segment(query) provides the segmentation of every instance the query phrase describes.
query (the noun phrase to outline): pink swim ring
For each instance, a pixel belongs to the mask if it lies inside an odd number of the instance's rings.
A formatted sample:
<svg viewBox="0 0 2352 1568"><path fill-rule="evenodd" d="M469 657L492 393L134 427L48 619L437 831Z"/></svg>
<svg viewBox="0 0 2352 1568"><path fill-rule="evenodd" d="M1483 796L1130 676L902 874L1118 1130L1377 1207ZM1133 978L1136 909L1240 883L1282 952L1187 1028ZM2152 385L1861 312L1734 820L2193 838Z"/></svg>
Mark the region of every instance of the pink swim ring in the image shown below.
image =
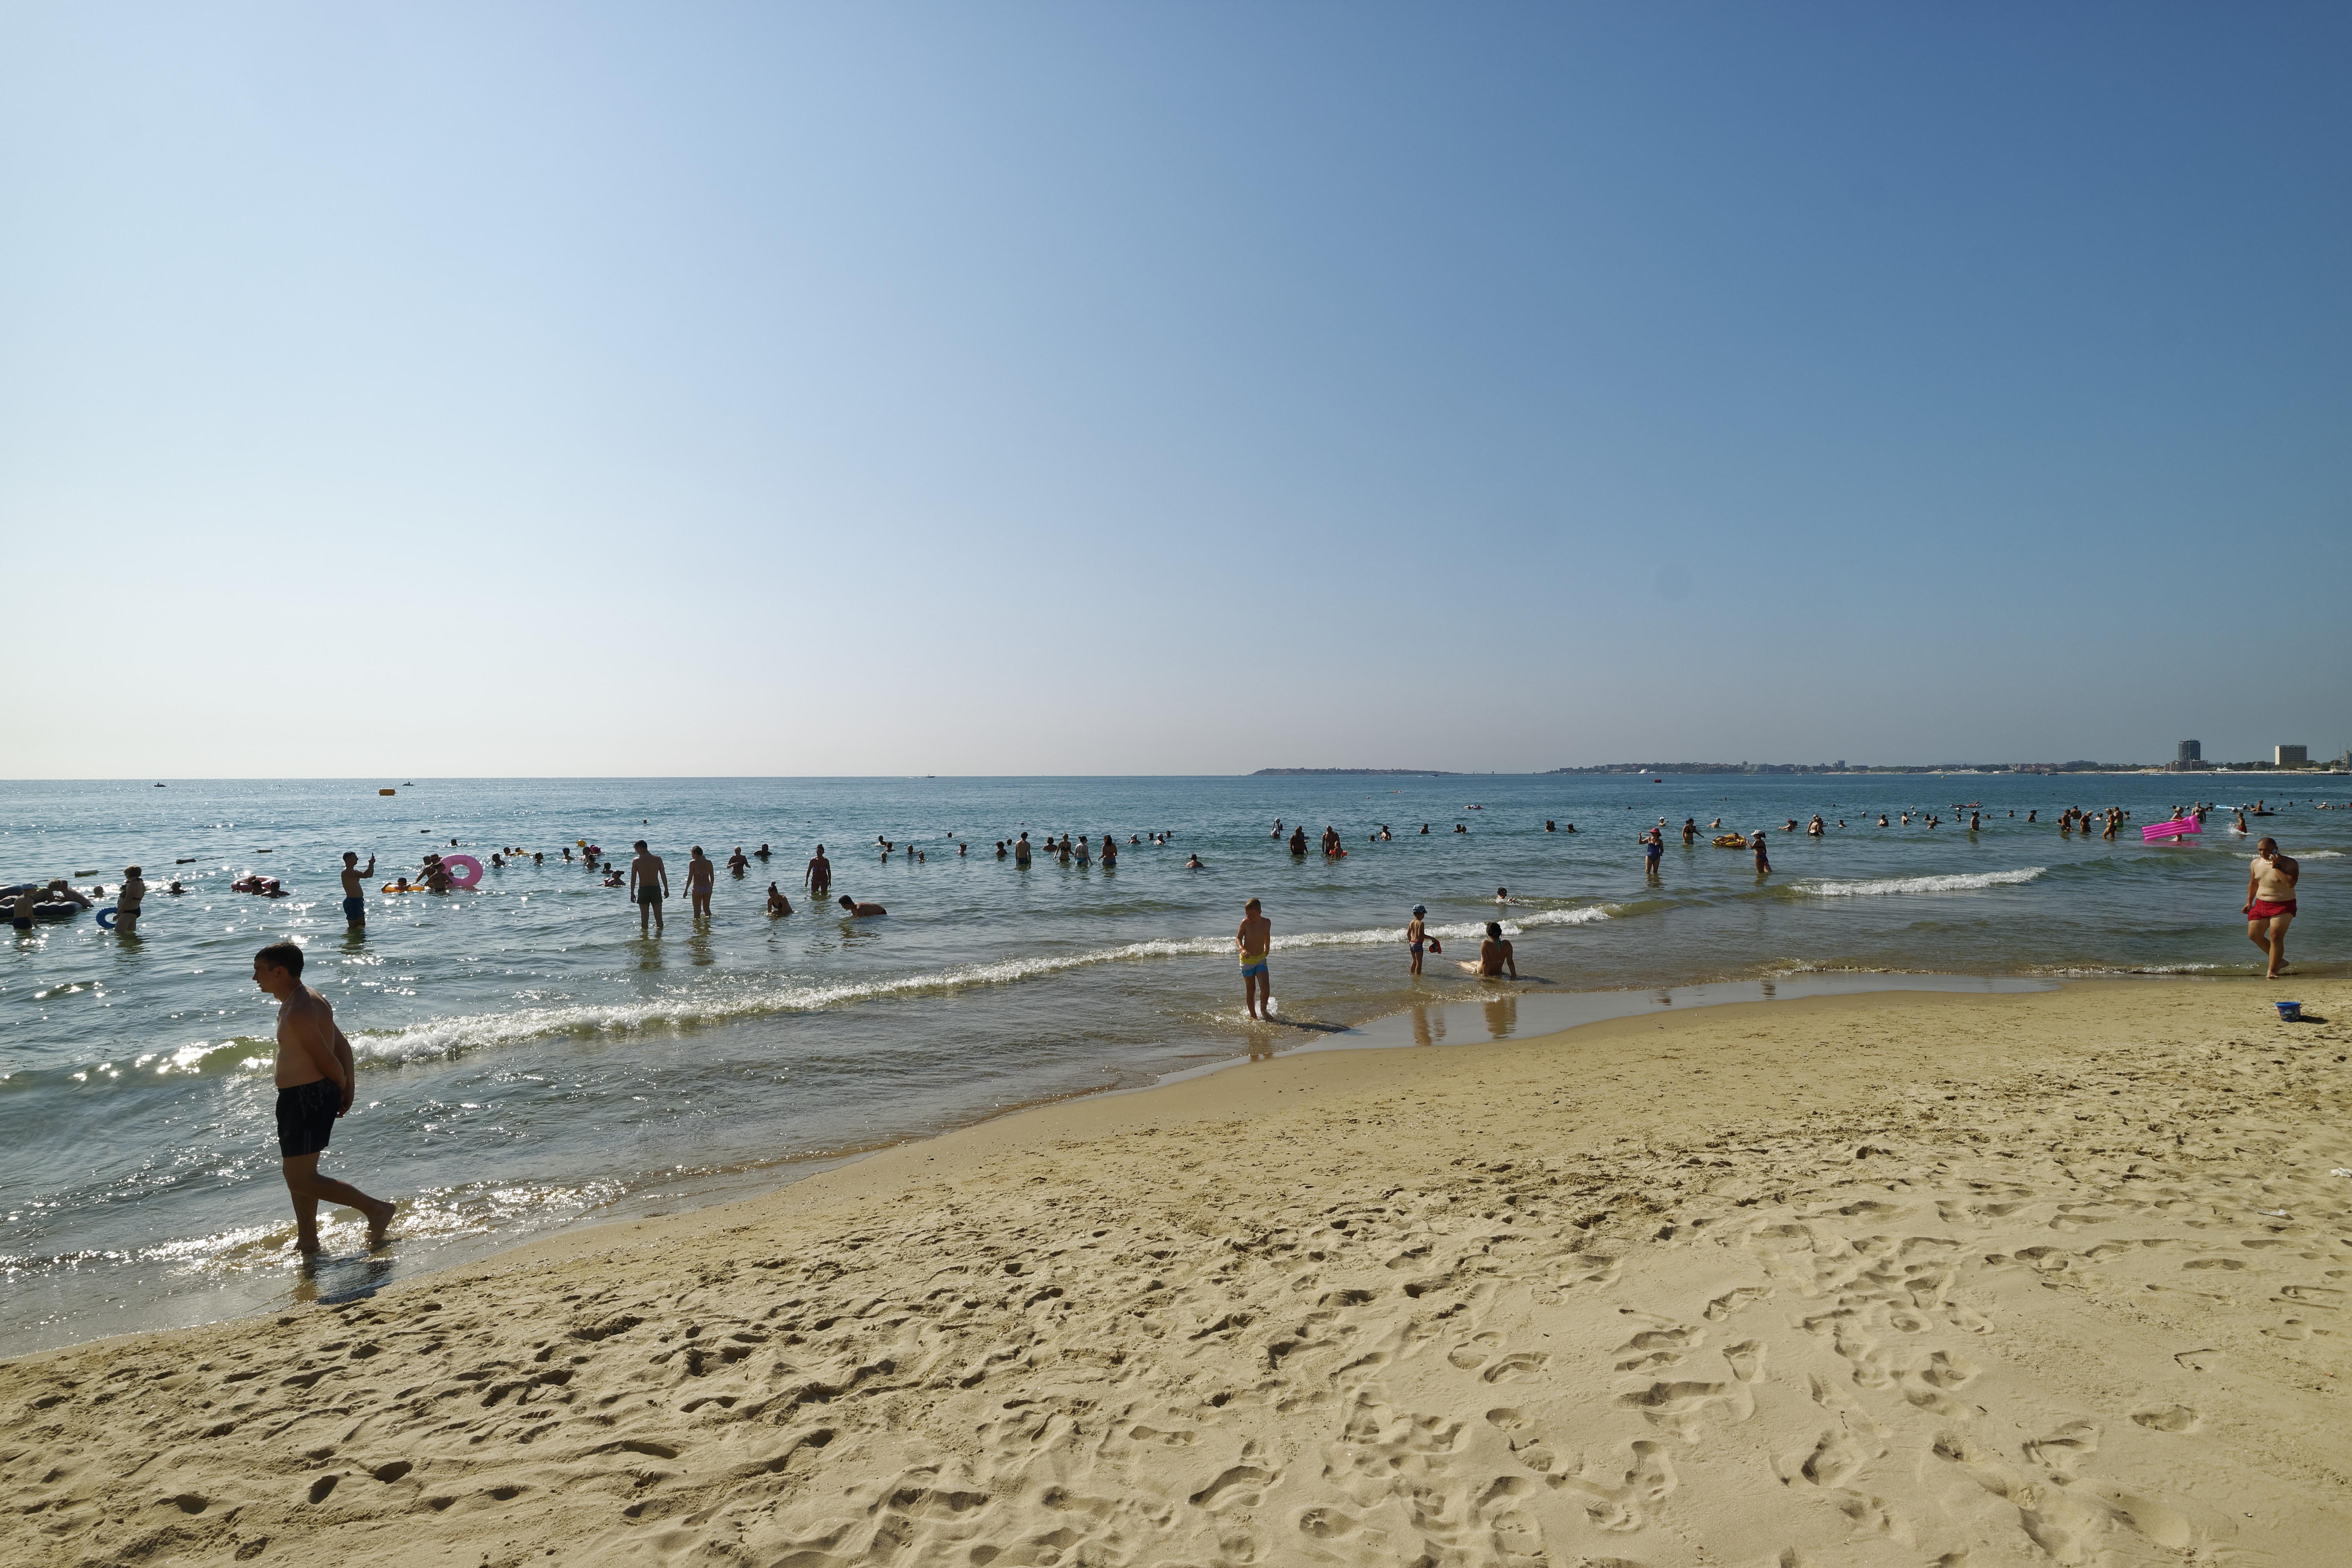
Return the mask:
<svg viewBox="0 0 2352 1568"><path fill-rule="evenodd" d="M441 863L450 873L451 885L459 889L471 889L481 880L484 869L481 862L470 855L457 854L444 857Z"/></svg>

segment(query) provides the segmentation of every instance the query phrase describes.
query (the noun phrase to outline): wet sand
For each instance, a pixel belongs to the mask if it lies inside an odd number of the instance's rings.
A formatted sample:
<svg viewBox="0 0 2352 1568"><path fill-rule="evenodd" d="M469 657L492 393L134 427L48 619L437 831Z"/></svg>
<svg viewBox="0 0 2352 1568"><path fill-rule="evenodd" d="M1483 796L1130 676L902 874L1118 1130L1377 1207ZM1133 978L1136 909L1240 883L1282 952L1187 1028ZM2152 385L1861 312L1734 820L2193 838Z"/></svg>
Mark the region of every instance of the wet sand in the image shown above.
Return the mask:
<svg viewBox="0 0 2352 1568"><path fill-rule="evenodd" d="M26 1563L254 1562L923 1563L1888 1564L2336 1563L2352 1533L2352 1144L2346 1022L2279 1023L2261 984L2095 983L2033 995L1874 994L1653 1014L1518 1042L1282 1057L1130 1095L1072 1101L893 1150L744 1205L578 1232L347 1305L95 1343L0 1364L0 1557ZM2352 1020L2352 984L2299 983L2312 1013Z"/></svg>

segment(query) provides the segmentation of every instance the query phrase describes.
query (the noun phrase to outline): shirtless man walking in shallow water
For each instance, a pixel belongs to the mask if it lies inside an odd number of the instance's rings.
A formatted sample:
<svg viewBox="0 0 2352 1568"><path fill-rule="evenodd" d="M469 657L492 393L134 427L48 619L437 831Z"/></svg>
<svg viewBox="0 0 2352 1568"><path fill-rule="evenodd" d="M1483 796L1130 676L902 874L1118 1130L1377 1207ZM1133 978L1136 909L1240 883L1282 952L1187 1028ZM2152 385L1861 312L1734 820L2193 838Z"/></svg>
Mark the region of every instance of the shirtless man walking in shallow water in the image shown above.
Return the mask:
<svg viewBox="0 0 2352 1568"><path fill-rule="evenodd" d="M347 1183L317 1174L317 1160L329 1143L335 1122L352 1108L355 1089L355 1069L349 1046L326 999L299 982L305 954L297 944L282 942L261 949L254 960L254 981L279 1004L275 1076L278 1089L276 1113L284 1176L296 1213L299 1249L307 1255L318 1254L317 1211L320 1200L358 1210L368 1218L370 1246L382 1244L396 1205L371 1197Z"/></svg>
<svg viewBox="0 0 2352 1568"><path fill-rule="evenodd" d="M2245 910L2248 939L2264 952L2269 962L2265 978L2277 978L2288 968L2284 956L2284 940L2288 926L2297 911L2296 887L2299 878L2299 864L2280 853L2274 839L2266 836L2258 842L2258 852L2250 868Z"/></svg>
<svg viewBox="0 0 2352 1568"><path fill-rule="evenodd" d="M1244 915L1237 929L1236 939L1241 973L1244 983L1245 1003L1251 1019L1270 1022L1270 975L1268 968L1271 936L1270 921L1263 915L1261 901L1254 897L1245 903Z"/></svg>

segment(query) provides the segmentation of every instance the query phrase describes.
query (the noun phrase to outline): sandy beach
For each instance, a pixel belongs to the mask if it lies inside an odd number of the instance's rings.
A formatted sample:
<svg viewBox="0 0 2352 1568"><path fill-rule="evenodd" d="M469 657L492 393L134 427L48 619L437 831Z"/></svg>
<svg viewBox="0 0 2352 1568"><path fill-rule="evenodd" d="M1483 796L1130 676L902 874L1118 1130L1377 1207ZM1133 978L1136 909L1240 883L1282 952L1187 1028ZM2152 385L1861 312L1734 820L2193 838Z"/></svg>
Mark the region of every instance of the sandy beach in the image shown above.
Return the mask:
<svg viewBox="0 0 2352 1568"><path fill-rule="evenodd" d="M1885 994L1711 1008L1498 1044L1281 1057L1134 1094L1063 1103L889 1151L745 1205L580 1231L343 1306L105 1342L0 1364L0 1558L30 1564L248 1562L848 1563L1803 1565L2342 1562L2352 1533L2352 1451L2343 1384L2351 1374L2351 984L2300 984L2316 1023L2282 1024L2255 984L2115 982L2011 996Z"/></svg>

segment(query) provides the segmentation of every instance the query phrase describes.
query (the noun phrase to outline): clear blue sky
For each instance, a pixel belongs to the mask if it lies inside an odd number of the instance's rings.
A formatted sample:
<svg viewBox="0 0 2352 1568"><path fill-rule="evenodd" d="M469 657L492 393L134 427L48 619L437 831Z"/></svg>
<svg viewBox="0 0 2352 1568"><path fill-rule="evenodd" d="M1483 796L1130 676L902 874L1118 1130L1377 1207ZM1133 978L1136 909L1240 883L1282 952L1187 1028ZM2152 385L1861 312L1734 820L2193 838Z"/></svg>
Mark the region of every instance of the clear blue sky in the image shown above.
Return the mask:
<svg viewBox="0 0 2352 1568"><path fill-rule="evenodd" d="M2191 734L2215 757L2351 744L2352 10L2341 5L233 5L0 7L0 553L13 606L0 775L1223 772L1281 764L1525 769L1621 759L2159 759Z"/></svg>

